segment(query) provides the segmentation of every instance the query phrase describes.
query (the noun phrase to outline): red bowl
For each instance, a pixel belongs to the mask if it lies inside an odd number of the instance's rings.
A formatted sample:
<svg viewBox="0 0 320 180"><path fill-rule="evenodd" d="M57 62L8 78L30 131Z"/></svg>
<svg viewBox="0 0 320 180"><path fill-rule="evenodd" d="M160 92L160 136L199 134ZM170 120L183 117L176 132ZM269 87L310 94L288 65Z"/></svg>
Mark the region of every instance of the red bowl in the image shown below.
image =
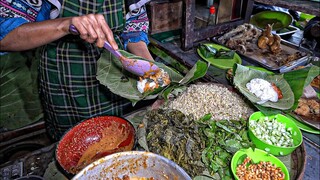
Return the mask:
<svg viewBox="0 0 320 180"><path fill-rule="evenodd" d="M132 124L128 121L120 117L114 116L100 116L102 117L97 117L86 120L80 123L71 129L63 136L58 145L56 151L56 158L59 163L63 169L69 173L74 174L78 173L82 169L86 166L98 159L107 155L117 152L127 151L132 150L135 143L135 130Z"/></svg>

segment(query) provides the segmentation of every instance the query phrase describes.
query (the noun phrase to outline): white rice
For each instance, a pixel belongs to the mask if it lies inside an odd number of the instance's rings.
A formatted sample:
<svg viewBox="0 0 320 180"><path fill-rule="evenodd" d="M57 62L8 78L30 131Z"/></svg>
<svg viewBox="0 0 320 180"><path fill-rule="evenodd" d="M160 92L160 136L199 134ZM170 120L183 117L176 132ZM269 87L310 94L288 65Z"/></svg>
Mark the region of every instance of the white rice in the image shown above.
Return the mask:
<svg viewBox="0 0 320 180"><path fill-rule="evenodd" d="M255 78L250 81L250 82L246 84L247 89L252 93L258 97L261 101L257 102L258 104L262 104L268 101L275 102L279 101L278 100L278 96L277 92L273 89L272 84L267 81L263 79L257 78Z"/></svg>

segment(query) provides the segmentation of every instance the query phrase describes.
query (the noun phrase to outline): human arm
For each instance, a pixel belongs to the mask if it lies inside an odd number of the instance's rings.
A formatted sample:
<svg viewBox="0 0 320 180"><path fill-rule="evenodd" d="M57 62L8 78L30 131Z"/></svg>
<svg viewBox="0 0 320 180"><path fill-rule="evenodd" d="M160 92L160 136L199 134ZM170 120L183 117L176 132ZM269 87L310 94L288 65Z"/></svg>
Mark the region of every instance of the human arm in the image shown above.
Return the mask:
<svg viewBox="0 0 320 180"><path fill-rule="evenodd" d="M80 34L81 38L90 43L94 43L95 42L98 47L103 47L104 42L108 41L114 49L119 49L114 39L113 34L111 30L104 19L103 15L99 14L90 14L86 15L77 17L60 18L52 20L48 20L40 22L34 22L26 23L16 28L9 33L2 39L0 41L0 51L21 51L30 49L41 46L56 40L66 35L70 34L69 27L72 23L76 27Z"/></svg>
<svg viewBox="0 0 320 180"><path fill-rule="evenodd" d="M128 51L129 51L134 54L138 56L140 56L146 59L153 60L153 58L148 49L147 44L143 41L138 41L140 42L132 43L134 42L129 42L127 46Z"/></svg>
<svg viewBox="0 0 320 180"><path fill-rule="evenodd" d="M124 31L121 36L124 43L124 48L130 52L136 55L143 57L147 59L153 60L153 58L150 53L147 46L149 42L148 35L149 24L149 20L146 11L145 4L141 4L137 3L138 4L126 4L128 5L127 9L128 13L126 15L126 25L124 29ZM136 1L132 0L131 3ZM149 1L145 1L146 4Z"/></svg>

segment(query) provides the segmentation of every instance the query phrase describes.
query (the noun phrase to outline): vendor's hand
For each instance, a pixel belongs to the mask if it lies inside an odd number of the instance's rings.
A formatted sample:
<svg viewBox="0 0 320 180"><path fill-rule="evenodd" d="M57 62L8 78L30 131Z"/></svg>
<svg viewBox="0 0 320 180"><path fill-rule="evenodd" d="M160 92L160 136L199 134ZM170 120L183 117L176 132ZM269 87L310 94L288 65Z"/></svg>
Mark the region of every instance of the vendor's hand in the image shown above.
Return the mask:
<svg viewBox="0 0 320 180"><path fill-rule="evenodd" d="M107 23L103 15L99 14L90 14L81 16L71 18L71 24L73 24L79 32L81 38L86 41L90 43L95 43L99 48L103 47L105 41L108 41L113 48L117 50L119 48L118 47L114 39L113 33Z"/></svg>

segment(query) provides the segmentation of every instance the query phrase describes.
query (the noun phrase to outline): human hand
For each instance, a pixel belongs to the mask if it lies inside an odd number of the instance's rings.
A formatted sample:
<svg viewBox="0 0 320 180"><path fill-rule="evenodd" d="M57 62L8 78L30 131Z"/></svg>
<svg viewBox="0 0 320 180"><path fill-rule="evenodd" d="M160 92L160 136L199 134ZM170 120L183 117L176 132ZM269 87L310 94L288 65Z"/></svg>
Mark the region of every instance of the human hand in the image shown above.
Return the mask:
<svg viewBox="0 0 320 180"><path fill-rule="evenodd" d="M87 14L89 15L85 15L71 18L71 22L70 23L75 26L78 31L81 38L86 41L90 43L95 43L98 47L102 48L104 44L105 41L108 41L112 48L116 50L118 49L118 47L114 39L113 34L113 33L107 23L103 15L99 14Z"/></svg>

